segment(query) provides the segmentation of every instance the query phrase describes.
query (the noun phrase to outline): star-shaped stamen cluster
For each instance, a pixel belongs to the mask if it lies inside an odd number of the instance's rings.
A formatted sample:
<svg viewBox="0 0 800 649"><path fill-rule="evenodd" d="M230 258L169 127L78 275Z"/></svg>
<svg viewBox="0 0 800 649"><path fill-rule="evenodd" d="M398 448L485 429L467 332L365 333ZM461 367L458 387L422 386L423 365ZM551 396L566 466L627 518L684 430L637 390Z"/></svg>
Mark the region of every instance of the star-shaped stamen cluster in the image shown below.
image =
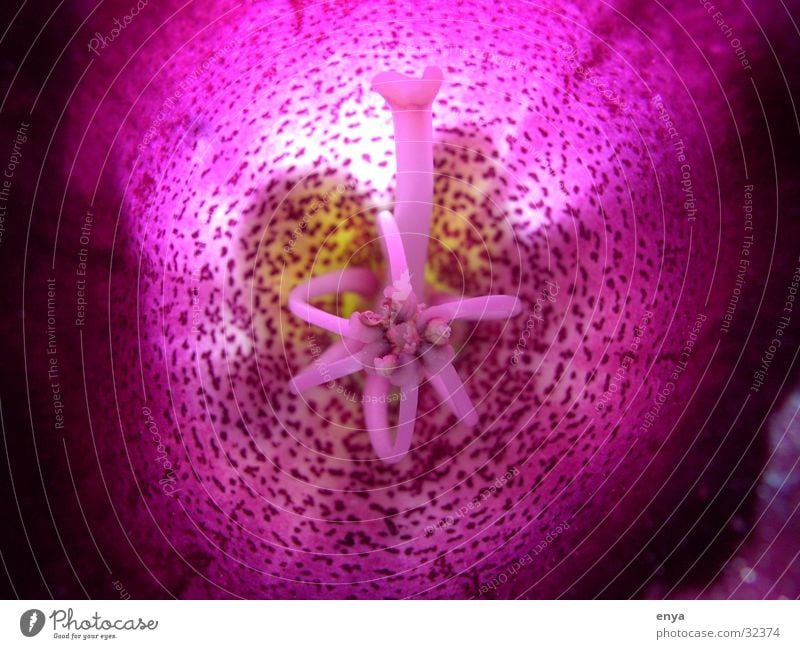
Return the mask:
<svg viewBox="0 0 800 649"><path fill-rule="evenodd" d="M380 283L368 269L354 268L332 272L295 287L289 295L289 310L305 321L339 335L341 339L322 354L313 365L292 378L291 387L297 393L359 371L365 372L363 403L365 421L375 453L386 463L397 463L408 454L415 425L419 389L423 382L429 382L441 399L462 423L473 427L479 421L473 404L453 364L455 353L450 341L453 320L479 320L506 319L519 313L522 307L517 297L502 295L464 298L427 306L420 301L418 293L425 288L422 279L428 237L410 236L420 234L420 222L426 223L429 231L432 189L426 204L412 198L397 204L396 211L402 212L403 220L387 211L379 213L378 223L390 277L375 310L355 312L347 319L311 306L311 299L324 295L354 292L367 299L372 298ZM421 79L411 79L393 72L378 76L373 84L393 108L398 152L398 197L419 192L419 186L409 187L416 177L429 181L432 172L431 125L431 105L441 83L441 71L429 67ZM393 440L388 418L388 405L395 389L400 391L398 422ZM409 243L414 246L413 255L406 256Z"/></svg>

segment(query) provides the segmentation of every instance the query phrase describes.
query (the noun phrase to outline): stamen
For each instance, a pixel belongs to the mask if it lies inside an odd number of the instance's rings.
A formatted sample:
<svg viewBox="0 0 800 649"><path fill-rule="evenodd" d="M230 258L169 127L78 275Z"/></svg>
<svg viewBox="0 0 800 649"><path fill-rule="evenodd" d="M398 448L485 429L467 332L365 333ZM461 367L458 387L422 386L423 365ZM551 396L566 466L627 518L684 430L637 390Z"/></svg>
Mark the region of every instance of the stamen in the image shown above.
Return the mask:
<svg viewBox="0 0 800 649"><path fill-rule="evenodd" d="M385 255L389 263L390 271L390 281L393 283L398 281L405 275L410 273L407 266L406 257L401 236L396 222L391 213L386 210L378 214L378 225L382 238Z"/></svg>
<svg viewBox="0 0 800 649"><path fill-rule="evenodd" d="M372 375L366 378L364 394L364 415L372 446L378 457L388 464L394 464L402 460L409 452L414 429L418 400L418 386L410 386L401 390L398 420L394 442L390 439L391 432L388 421L388 403L392 397L389 382L383 377Z"/></svg>
<svg viewBox="0 0 800 649"><path fill-rule="evenodd" d="M431 384L444 404L448 406L455 416L463 421L467 426L474 427L478 422L478 417L471 400L462 381L452 364L448 364L437 373L428 373Z"/></svg>
<svg viewBox="0 0 800 649"><path fill-rule="evenodd" d="M391 285L386 287L384 294L394 315L410 306L412 310L417 306L416 297L412 291L409 274L407 270ZM408 319L408 316L400 319L403 320Z"/></svg>
<svg viewBox="0 0 800 649"><path fill-rule="evenodd" d="M518 315L521 311L522 305L519 299L514 296L500 295L487 296L461 299L433 306L423 311L420 317L420 322L424 324L435 319L449 321L458 319L471 320L490 320L505 319Z"/></svg>
<svg viewBox="0 0 800 649"><path fill-rule="evenodd" d="M388 354L375 360L375 369L377 374L384 377L390 376L395 370L398 364L398 356L395 354Z"/></svg>
<svg viewBox="0 0 800 649"><path fill-rule="evenodd" d="M364 313L354 312L349 319L349 328L348 337L364 343L373 343L383 338L383 323L379 320L372 320L379 315L369 311ZM386 318L381 318L385 322Z"/></svg>
<svg viewBox="0 0 800 649"><path fill-rule="evenodd" d="M359 352L353 355L349 354L343 358L329 363L315 363L305 371L294 377L290 382L290 388L297 394L313 387L328 383L363 369L365 358L365 352Z"/></svg>
<svg viewBox="0 0 800 649"><path fill-rule="evenodd" d="M398 186L395 213L380 212L377 222L389 271L382 299L373 311L355 312L347 319L323 311L308 304L311 299L327 294L354 292L365 298L373 296L378 286L375 276L367 269L350 269L329 273L300 285L289 293L290 312L310 323L338 334L343 338L291 381L292 391L299 392L362 370L365 374L364 410L365 422L375 454L390 465L399 462L409 451L414 430L420 382L426 375L442 402L467 426L478 424L478 417L467 391L453 365L455 353L450 341L452 321L456 319L477 320L505 319L521 312L521 302L514 296L487 296L440 302L441 296L432 294L437 303L428 308L417 299L424 295L424 270L430 225L432 193L432 146L431 105L443 80L438 68L427 68L422 79L410 79L394 72L378 75L372 85L388 100L394 115L398 160ZM399 417L393 442L388 421L388 404L394 395L392 386L400 389Z"/></svg>
<svg viewBox="0 0 800 649"><path fill-rule="evenodd" d="M436 373L440 371L448 364L452 363L455 355L455 351L451 345L447 344L441 346L431 345L421 354L421 359L427 372L431 372Z"/></svg>
<svg viewBox="0 0 800 649"><path fill-rule="evenodd" d="M432 318L425 326L423 337L426 341L437 346L448 345L451 334L451 328L446 321L439 318ZM421 324L425 323L422 320Z"/></svg>
<svg viewBox="0 0 800 649"><path fill-rule="evenodd" d="M419 384L422 379L422 369L414 356L405 353L398 356L397 366L389 377L390 382L397 387L406 387Z"/></svg>
<svg viewBox="0 0 800 649"><path fill-rule="evenodd" d="M347 319L328 313L312 306L308 303L311 299L330 294L339 294L347 292L354 292L365 298L372 297L377 287L377 281L373 273L367 269L358 268L330 272L312 279L305 283L297 286L290 292L288 300L288 308L293 314L311 324L342 336L349 336L350 325Z"/></svg>
<svg viewBox="0 0 800 649"><path fill-rule="evenodd" d="M371 87L382 95L392 109L395 134L397 165L397 189L394 214L406 253L414 291L419 296L423 296L424 282L424 270L426 261L432 211L433 187L433 138L431 106L440 88L443 78L441 70L435 67L427 67L421 79L414 79L395 72L385 72L376 76Z"/></svg>

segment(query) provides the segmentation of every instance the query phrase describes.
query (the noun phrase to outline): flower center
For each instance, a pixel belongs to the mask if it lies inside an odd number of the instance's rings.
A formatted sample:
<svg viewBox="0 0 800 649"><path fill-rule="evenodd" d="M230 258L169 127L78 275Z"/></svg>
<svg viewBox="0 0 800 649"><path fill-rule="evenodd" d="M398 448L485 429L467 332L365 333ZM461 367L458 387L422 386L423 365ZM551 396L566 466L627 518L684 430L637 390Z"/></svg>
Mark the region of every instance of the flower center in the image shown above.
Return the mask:
<svg viewBox="0 0 800 649"><path fill-rule="evenodd" d="M400 387L420 384L425 368L436 373L454 358L454 350L450 343L451 328L448 322L439 317L423 318L423 308L411 287L410 274L406 271L401 278L385 288L379 311L356 312L350 321L351 332L357 331L360 339L369 340L365 366L366 371L388 379L393 386Z"/></svg>
<svg viewBox="0 0 800 649"><path fill-rule="evenodd" d="M372 85L386 99L393 111L398 165L397 197L394 214L384 211L379 214L378 223L385 256L388 261L390 281L376 310L356 312L346 319L311 306L310 299L324 295L353 292L369 299L379 284L372 272L361 267L332 272L295 287L289 295L289 308L297 317L342 336L312 366L294 377L290 385L296 393L358 371L366 373L363 400L365 421L375 453L388 464L403 460L409 451L415 424L419 388L424 380L430 383L442 401L465 425L476 426L478 417L467 391L453 365L455 353L450 341L451 322L456 319L476 320L505 319L519 313L522 307L517 297L500 295L458 299L427 306L418 300L425 288L423 279L430 231L433 184L432 133L432 103L442 83L442 72L437 68L427 68L421 79L411 79L395 72L382 73L375 78ZM401 393L399 416L395 434L388 422L388 394L397 387Z"/></svg>

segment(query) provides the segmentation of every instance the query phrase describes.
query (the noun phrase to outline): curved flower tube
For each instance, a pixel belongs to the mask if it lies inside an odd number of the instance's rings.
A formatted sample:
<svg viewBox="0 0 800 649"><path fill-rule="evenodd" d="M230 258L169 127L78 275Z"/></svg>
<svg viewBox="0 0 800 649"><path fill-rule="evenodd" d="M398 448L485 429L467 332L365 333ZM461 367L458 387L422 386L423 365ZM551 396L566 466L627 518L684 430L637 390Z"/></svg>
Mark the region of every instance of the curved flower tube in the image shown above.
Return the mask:
<svg viewBox="0 0 800 649"><path fill-rule="evenodd" d="M798 596L800 579L790 551L798 489L791 490L793 425L786 414L781 434L765 435L768 417L793 384L799 316L783 313L797 265L797 224L782 211L793 204L790 165L797 127L781 80L794 74L774 56L790 29L762 4L717 2L749 65L701 4L427 2L400 0L373 2L148 3L113 40L105 36L120 12L80 0L58 10L50 57L34 90L11 94L29 128L30 159L43 159L41 188L30 173L30 232L8 219L2 252L19 251L23 307L25 338L7 357L22 368L1 401L4 426L35 434L10 444L37 448L23 474L42 493L7 520L53 511L54 524L37 520L28 538L45 549L37 598L58 582L58 595L116 597L116 581L135 597L444 598ZM35 398L25 395L22 375L38 386ZM45 124L58 131L49 147Z"/></svg>

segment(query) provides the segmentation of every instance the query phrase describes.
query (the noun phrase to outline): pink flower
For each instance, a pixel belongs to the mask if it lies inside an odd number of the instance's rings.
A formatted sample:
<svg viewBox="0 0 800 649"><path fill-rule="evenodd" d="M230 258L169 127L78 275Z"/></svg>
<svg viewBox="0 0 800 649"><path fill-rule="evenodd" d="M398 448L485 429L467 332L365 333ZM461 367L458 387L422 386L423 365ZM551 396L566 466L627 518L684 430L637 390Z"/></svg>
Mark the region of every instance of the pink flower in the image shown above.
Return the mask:
<svg viewBox="0 0 800 649"><path fill-rule="evenodd" d="M718 536L758 479L766 438L755 435L791 363L797 316L767 372L755 376L798 260L788 231L774 235L775 166L762 157L766 138L754 93L773 63L749 16L734 4L722 8L752 70L700 5L607 6L581 2L552 8L523 2L398 2L253 3L208 7L148 3L104 47L100 42L120 13L104 4L81 30L94 49L72 45L69 59L81 76L69 101L56 159L67 190L58 250L59 346L71 432L65 439L68 458L90 458L76 484L99 544L134 596L229 597L588 597L702 593L712 578L697 567L709 547L721 572L734 560ZM86 323L76 325L70 305L78 250L88 251ZM94 556L81 564L95 583L103 571ZM93 214L89 244L80 244L87 209ZM795 576L780 591L797 596Z"/></svg>

